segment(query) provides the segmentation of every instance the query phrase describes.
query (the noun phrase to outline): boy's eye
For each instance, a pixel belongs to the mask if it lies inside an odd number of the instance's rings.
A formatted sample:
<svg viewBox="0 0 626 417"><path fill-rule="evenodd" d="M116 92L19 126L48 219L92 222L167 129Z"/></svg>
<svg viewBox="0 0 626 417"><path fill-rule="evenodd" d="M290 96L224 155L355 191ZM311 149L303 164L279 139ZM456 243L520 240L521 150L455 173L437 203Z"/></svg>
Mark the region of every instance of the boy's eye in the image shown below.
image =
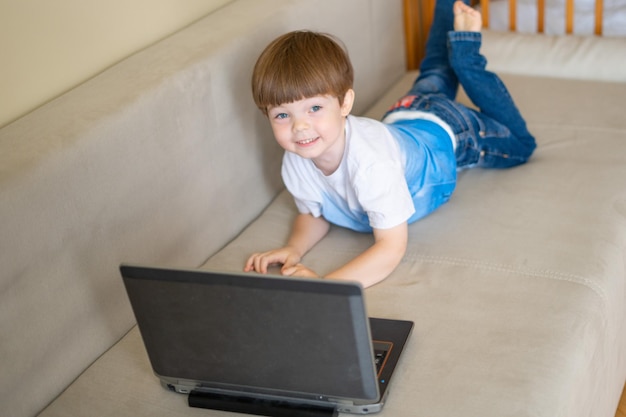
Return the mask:
<svg viewBox="0 0 626 417"><path fill-rule="evenodd" d="M284 119L288 117L289 116L285 113L279 113L275 115L275 119Z"/></svg>
<svg viewBox="0 0 626 417"><path fill-rule="evenodd" d="M320 110L321 110L322 107L318 105L314 105L316 106L312 106L311 110L312 112L316 112Z"/></svg>

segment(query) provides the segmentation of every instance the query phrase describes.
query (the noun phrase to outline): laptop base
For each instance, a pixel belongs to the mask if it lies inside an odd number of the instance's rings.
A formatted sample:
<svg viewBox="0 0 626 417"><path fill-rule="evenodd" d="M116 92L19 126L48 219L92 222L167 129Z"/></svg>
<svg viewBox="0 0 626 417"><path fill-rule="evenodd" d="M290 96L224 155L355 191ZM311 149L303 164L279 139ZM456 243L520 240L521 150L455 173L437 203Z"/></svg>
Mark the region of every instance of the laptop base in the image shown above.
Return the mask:
<svg viewBox="0 0 626 417"><path fill-rule="evenodd" d="M284 401L280 401L262 400L253 398L239 397L196 391L192 391L188 397L188 403L190 407L210 409L233 412L274 417L334 417L338 416L338 412L334 406L327 406L298 404L288 403Z"/></svg>

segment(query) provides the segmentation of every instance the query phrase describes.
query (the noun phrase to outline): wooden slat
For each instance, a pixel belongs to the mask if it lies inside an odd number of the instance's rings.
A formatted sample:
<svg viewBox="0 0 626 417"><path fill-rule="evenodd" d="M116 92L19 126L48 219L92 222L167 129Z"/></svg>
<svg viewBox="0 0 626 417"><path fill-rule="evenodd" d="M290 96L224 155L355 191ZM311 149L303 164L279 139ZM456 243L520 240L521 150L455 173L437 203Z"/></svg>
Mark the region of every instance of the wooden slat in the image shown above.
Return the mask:
<svg viewBox="0 0 626 417"><path fill-rule="evenodd" d="M571 34L573 33L574 25L574 0L566 0L565 15L565 29L566 34Z"/></svg>
<svg viewBox="0 0 626 417"><path fill-rule="evenodd" d="M621 396L617 411L615 417L626 417L626 386L625 386Z"/></svg>
<svg viewBox="0 0 626 417"><path fill-rule="evenodd" d="M517 18L516 19L517 7L516 0L509 0L509 29L511 32L515 32L516 28Z"/></svg>
<svg viewBox="0 0 626 417"><path fill-rule="evenodd" d="M428 34L433 18L435 0L404 0L403 4L404 10L405 40L407 67L408 70L418 69L421 61L425 55L425 47Z"/></svg>
<svg viewBox="0 0 626 417"><path fill-rule="evenodd" d="M429 29L432 23L435 0L404 0L404 15L407 64L407 69L417 69L425 53L425 46ZM574 31L574 0L565 0L565 32L571 35ZM603 32L603 0L595 0L595 12L594 33L600 37ZM537 33L544 33L546 25L546 0L537 0ZM489 0L471 0L472 4L480 3L483 20L483 27L488 28L490 21L490 15ZM509 0L509 29L515 32L517 25L516 0Z"/></svg>
<svg viewBox="0 0 626 417"><path fill-rule="evenodd" d="M483 27L488 29L489 25L489 0L480 0L481 11L482 17Z"/></svg>
<svg viewBox="0 0 626 417"><path fill-rule="evenodd" d="M595 0L595 26L594 31L595 35L601 36L603 31L603 0Z"/></svg>
<svg viewBox="0 0 626 417"><path fill-rule="evenodd" d="M405 42L407 66L407 70L412 70L417 68L416 58L420 54L416 49L424 47L420 43L417 35L419 30L417 27L419 20L419 16L417 10L417 2L409 0L404 0L403 6L405 37Z"/></svg>
<svg viewBox="0 0 626 417"><path fill-rule="evenodd" d="M537 0L537 29L538 33L544 33L545 29L545 0Z"/></svg>

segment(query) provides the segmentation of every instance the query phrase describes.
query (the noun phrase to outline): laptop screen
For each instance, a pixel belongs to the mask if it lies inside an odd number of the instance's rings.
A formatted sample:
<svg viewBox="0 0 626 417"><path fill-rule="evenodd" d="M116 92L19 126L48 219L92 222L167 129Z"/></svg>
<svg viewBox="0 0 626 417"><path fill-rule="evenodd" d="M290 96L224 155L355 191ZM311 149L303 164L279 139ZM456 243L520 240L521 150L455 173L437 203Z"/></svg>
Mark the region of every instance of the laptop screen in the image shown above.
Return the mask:
<svg viewBox="0 0 626 417"><path fill-rule="evenodd" d="M182 271L122 266L122 272L129 297L154 371L159 376L196 382L204 387L283 395L341 398L372 401L378 398L378 390L372 356L370 335L361 288L358 284L239 274L216 273L204 271Z"/></svg>

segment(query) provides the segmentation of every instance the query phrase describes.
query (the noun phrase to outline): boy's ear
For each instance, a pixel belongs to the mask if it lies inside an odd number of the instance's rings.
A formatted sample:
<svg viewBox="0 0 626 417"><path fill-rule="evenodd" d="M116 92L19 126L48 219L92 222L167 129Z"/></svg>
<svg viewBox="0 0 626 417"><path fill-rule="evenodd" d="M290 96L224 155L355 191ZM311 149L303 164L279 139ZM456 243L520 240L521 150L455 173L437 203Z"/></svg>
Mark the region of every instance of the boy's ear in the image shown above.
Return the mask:
<svg viewBox="0 0 626 417"><path fill-rule="evenodd" d="M343 117L347 117L350 113L352 109L354 103L355 97L355 93L353 89L349 89L345 94L344 97L343 102L341 106L341 113Z"/></svg>

